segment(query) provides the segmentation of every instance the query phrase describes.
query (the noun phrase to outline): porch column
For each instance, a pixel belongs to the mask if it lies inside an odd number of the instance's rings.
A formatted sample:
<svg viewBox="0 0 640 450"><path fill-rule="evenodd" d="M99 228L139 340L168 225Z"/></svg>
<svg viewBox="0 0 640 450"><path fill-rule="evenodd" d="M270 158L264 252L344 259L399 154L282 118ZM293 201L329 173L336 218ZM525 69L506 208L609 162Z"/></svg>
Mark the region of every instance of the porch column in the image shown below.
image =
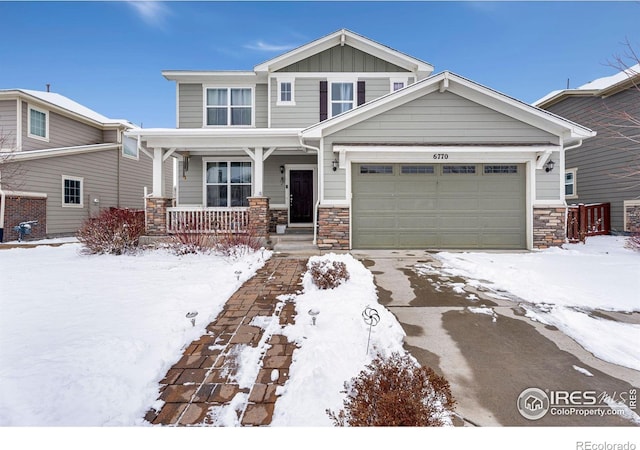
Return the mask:
<svg viewBox="0 0 640 450"><path fill-rule="evenodd" d="M254 190L253 195L259 197L263 197L264 183L264 172L263 147L257 147L256 146L254 156L255 171Z"/></svg>
<svg viewBox="0 0 640 450"><path fill-rule="evenodd" d="M248 197L249 205L249 230L255 237L259 238L268 239L269 235L269 199L266 197L254 197Z"/></svg>
<svg viewBox="0 0 640 450"><path fill-rule="evenodd" d="M153 186L152 197L159 198L165 198L164 185L164 169L163 165L164 161L163 148L153 148Z"/></svg>

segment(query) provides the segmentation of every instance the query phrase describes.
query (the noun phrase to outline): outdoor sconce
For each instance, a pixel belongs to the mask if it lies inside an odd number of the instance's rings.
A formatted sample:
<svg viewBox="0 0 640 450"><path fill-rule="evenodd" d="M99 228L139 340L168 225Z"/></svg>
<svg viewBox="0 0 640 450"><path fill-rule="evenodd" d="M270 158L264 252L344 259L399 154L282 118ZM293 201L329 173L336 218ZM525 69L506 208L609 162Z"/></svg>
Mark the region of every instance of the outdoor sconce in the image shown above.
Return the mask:
<svg viewBox="0 0 640 450"><path fill-rule="evenodd" d="M284 185L285 179L284 175L285 171L285 167L286 166L282 165L278 168L280 169L281 177L281 185Z"/></svg>
<svg viewBox="0 0 640 450"><path fill-rule="evenodd" d="M545 170L546 172L550 172L553 170L555 163L554 161L550 159L550 161L549 159L545 165Z"/></svg>
<svg viewBox="0 0 640 450"><path fill-rule="evenodd" d="M282 164L279 168L280 169L280 173L283 174L284 174L285 168Z"/></svg>
<svg viewBox="0 0 640 450"><path fill-rule="evenodd" d="M332 168L334 172L337 171L338 165L339 164L337 159L334 159L332 162Z"/></svg>

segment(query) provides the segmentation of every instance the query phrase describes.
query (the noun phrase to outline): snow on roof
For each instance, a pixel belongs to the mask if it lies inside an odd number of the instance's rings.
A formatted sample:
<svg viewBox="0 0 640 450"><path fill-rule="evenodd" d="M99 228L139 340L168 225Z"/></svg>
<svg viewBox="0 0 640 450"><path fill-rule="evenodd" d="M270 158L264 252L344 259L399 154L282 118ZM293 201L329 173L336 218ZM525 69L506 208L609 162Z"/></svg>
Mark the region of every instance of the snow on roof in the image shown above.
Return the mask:
<svg viewBox="0 0 640 450"><path fill-rule="evenodd" d="M608 88L640 73L640 63L621 71L614 75L597 79L583 85L577 89L583 90L583 89L587 90L596 89L600 90Z"/></svg>
<svg viewBox="0 0 640 450"><path fill-rule="evenodd" d="M112 119L105 116L64 96L57 93L24 89L11 89L6 91L12 91L14 90L28 95L76 114L81 115L94 121L104 124L118 124L130 127L135 126L127 120L121 119Z"/></svg>

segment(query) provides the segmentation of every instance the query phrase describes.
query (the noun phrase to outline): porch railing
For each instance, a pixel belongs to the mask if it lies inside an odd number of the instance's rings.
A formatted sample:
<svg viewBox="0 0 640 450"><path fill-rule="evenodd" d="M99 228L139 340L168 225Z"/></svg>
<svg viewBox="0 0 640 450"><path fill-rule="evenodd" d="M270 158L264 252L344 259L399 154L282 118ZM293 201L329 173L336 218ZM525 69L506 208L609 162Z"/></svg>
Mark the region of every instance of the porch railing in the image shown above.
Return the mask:
<svg viewBox="0 0 640 450"><path fill-rule="evenodd" d="M605 235L610 233L610 203L599 203L595 204L586 204L572 205L568 207L567 220L567 237L570 242L584 242L587 236Z"/></svg>
<svg viewBox="0 0 640 450"><path fill-rule="evenodd" d="M243 207L219 209L210 209L199 207L171 207L167 209L167 233L244 233L247 231L249 222L249 209Z"/></svg>

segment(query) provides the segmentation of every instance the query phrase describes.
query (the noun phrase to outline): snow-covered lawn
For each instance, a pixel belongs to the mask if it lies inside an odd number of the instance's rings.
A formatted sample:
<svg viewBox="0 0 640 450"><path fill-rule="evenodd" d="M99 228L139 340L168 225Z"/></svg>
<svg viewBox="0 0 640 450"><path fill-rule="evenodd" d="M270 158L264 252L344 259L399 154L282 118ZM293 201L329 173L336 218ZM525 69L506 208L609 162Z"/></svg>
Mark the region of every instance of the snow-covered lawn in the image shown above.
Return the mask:
<svg viewBox="0 0 640 450"><path fill-rule="evenodd" d="M443 270L449 274L471 278L470 284L487 286L493 289L508 291L529 303L524 305L531 318L557 327L600 359L640 371L640 325L636 324L640 306L640 253L625 247L626 238L613 236L588 237L585 244L565 244L563 248L558 248L524 254L514 253L438 253L437 257L444 262ZM635 323L627 323L605 318L600 312L634 313Z"/></svg>
<svg viewBox="0 0 640 450"><path fill-rule="evenodd" d="M0 250L0 426L105 426L142 425L145 412L158 397L159 382L178 359L184 346L205 332L205 326L219 313L227 299L264 264L261 252L232 261L213 255L187 255L179 257L162 250L145 252L137 256L80 255L81 245L76 243L58 247ZM195 328L185 316L190 311L198 311Z"/></svg>

